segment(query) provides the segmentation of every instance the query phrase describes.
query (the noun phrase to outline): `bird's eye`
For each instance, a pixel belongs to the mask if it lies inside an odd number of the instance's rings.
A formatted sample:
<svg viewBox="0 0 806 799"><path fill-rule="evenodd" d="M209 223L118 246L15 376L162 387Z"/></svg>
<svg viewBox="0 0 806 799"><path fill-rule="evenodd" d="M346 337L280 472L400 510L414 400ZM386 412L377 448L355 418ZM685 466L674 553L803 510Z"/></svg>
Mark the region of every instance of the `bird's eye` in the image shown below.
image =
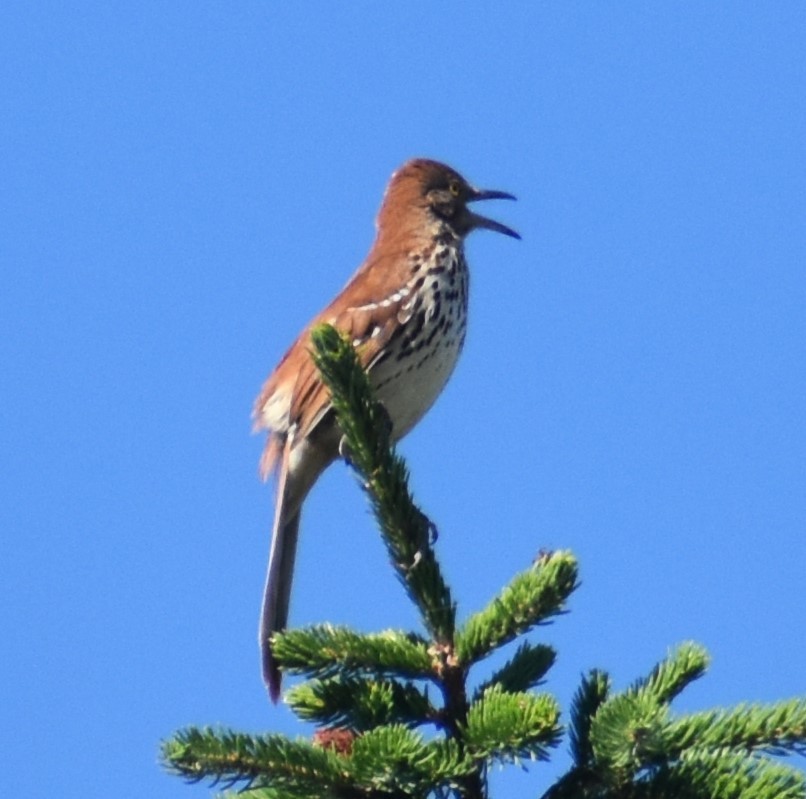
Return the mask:
<svg viewBox="0 0 806 799"><path fill-rule="evenodd" d="M461 189L459 182L454 180L449 185L449 191L454 197L458 197L460 195Z"/></svg>

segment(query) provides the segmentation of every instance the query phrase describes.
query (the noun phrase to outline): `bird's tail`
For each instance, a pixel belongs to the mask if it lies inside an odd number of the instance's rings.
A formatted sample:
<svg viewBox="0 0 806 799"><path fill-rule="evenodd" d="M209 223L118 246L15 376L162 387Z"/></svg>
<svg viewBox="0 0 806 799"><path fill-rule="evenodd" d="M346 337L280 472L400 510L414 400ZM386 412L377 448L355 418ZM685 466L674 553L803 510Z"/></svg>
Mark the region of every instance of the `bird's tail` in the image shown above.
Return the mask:
<svg viewBox="0 0 806 799"><path fill-rule="evenodd" d="M265 584L259 630L259 642L261 650L263 678L272 701L276 703L280 695L281 675L271 649L271 638L274 633L283 630L287 623L300 520L300 503L292 501L287 483L288 459L286 450L280 464L278 478L277 497L268 569Z"/></svg>

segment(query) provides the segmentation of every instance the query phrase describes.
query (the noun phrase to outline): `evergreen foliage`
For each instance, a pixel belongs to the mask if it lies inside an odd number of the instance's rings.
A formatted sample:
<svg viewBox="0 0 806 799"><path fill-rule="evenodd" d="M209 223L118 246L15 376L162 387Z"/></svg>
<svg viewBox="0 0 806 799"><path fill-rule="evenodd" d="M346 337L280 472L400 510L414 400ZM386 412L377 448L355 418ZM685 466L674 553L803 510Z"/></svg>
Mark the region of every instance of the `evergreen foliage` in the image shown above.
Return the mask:
<svg viewBox="0 0 806 799"><path fill-rule="evenodd" d="M326 324L313 331L314 359L332 394L335 412L344 435L342 449L368 494L396 575L418 609L426 635L391 630L368 635L325 624L275 635L274 652L284 672L306 678L285 694L292 711L318 728L311 741L278 735L249 735L226 730L187 728L162 744L162 759L167 769L192 781L207 779L234 795L257 799L393 799L458 796L467 799L487 797L487 771L492 764L547 759L567 731L572 761L569 771L542 794L543 799L801 799L806 798L806 774L771 757L806 753L806 697L769 705L748 705L675 716L669 703L708 667L708 654L693 642L678 646L647 675L622 692L614 694L609 674L595 669L583 677L571 705L567 729L560 726L560 706L551 695L535 691L555 661L555 650L522 637L562 613L577 584L577 563L569 552L545 553L518 575L485 607L457 627L455 604L434 552L435 527L413 501L405 465L390 443L388 418L374 397L352 346ZM482 659L520 637L516 652L470 695L467 681Z"/></svg>

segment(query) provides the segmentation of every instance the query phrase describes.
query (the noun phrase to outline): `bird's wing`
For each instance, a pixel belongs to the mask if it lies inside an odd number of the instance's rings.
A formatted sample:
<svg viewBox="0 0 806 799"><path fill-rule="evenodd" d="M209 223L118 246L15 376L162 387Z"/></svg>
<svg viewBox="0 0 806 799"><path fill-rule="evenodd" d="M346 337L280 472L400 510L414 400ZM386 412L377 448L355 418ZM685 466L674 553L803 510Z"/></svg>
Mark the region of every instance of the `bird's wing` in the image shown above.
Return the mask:
<svg viewBox="0 0 806 799"><path fill-rule="evenodd" d="M383 255L384 265L377 258L366 261L331 304L317 316L288 350L273 373L264 384L255 404L253 414L256 429L268 429L269 437L261 462L261 473L265 477L275 468L288 432L293 428L298 441L303 440L322 420L330 409L330 397L311 358L311 330L318 324L329 323L348 337L356 349L362 366L370 370L380 362L394 337L402 334L400 322L406 321L417 307L417 299L406 291L388 295L388 285L405 286L406 275L389 273L406 265L406 258L396 251ZM387 280L378 280L385 275Z"/></svg>

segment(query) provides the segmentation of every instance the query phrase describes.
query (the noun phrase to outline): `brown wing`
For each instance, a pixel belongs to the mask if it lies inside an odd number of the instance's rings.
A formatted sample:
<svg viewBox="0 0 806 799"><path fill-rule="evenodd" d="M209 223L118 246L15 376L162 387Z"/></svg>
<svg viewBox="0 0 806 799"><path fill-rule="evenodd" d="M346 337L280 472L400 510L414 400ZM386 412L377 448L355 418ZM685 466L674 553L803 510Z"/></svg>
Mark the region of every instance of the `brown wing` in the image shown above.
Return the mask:
<svg viewBox="0 0 806 799"><path fill-rule="evenodd" d="M327 322L348 336L355 347L362 365L366 368L372 366L400 328L395 320L403 298L380 309L370 310L347 308L340 315L318 319L316 323ZM310 328L305 333L305 358L297 375L289 417L298 424L298 433L305 437L314 429L330 408L329 392L322 382L310 356ZM383 315L379 314L378 310L384 310Z"/></svg>
<svg viewBox="0 0 806 799"><path fill-rule="evenodd" d="M253 415L256 429L268 429L269 437L261 462L261 472L264 477L275 467L286 437L292 429L295 436L307 436L322 419L330 408L329 394L321 380L310 356L310 330L325 321L348 335L356 348L361 362L365 367L372 366L400 328L396 319L409 297L389 291L389 286L404 286L409 278L407 254L394 252L387 254L380 259L370 256L333 302L314 319L286 353L275 370L265 383L255 403Z"/></svg>

